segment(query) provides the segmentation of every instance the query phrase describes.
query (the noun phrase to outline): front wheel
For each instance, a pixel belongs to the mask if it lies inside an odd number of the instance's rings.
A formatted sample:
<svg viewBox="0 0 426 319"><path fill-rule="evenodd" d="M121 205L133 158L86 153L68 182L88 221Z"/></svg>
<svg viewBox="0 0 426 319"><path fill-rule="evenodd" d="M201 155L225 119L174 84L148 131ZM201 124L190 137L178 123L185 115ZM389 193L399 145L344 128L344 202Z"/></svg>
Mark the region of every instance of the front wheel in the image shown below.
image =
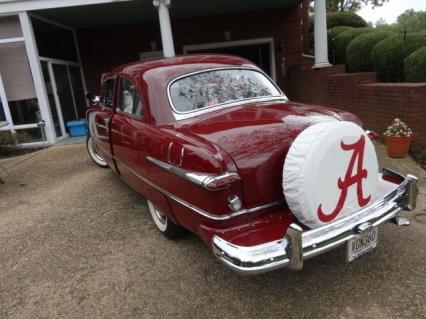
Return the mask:
<svg viewBox="0 0 426 319"><path fill-rule="evenodd" d="M175 239L180 237L186 234L186 230L183 228L177 225L170 220L167 215L160 211L151 201L147 201L150 213L153 220L157 229L166 237L170 239Z"/></svg>
<svg viewBox="0 0 426 319"><path fill-rule="evenodd" d="M98 151L98 147L93 137L92 136L88 136L86 142L87 149L90 157L97 165L103 168L107 168L108 166L107 162L104 159L99 153Z"/></svg>

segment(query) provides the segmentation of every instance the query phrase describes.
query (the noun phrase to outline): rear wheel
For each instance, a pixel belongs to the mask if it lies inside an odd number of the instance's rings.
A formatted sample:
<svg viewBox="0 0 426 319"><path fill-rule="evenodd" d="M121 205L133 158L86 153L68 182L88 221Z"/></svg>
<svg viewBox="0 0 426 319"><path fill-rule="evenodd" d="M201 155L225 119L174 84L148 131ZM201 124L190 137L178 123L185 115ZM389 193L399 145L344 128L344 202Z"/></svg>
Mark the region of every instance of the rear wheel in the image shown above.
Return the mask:
<svg viewBox="0 0 426 319"><path fill-rule="evenodd" d="M170 220L167 215L162 212L150 201L148 201L148 204L151 216L154 222L157 229L165 236L170 239L175 239L185 235L187 231L183 228L177 225Z"/></svg>
<svg viewBox="0 0 426 319"><path fill-rule="evenodd" d="M92 136L88 136L86 142L86 144L89 155L94 162L99 166L103 168L107 168L108 166L107 162L104 159L99 153L98 148L94 139Z"/></svg>

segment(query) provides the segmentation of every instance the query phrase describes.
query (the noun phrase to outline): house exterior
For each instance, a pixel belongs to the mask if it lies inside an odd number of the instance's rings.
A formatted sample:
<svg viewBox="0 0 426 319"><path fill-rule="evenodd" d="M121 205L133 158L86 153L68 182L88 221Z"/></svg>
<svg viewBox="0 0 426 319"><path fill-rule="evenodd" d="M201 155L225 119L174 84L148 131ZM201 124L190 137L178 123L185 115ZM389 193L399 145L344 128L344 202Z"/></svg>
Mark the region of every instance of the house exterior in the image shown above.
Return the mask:
<svg viewBox="0 0 426 319"><path fill-rule="evenodd" d="M219 0L75 0L71 1L51 0L0 0L0 120L10 124L2 130L11 130L18 136L21 131L29 138L25 142L40 143L44 138L50 145L68 137L66 122L84 117L87 103L83 94L87 91L99 94L101 75L113 67L134 61L192 53L226 53L242 56L258 64L285 92L288 66L300 63L307 40L308 0L239 0L235 1ZM325 0L315 0L315 67L328 67ZM42 134L40 126L44 126L45 134Z"/></svg>

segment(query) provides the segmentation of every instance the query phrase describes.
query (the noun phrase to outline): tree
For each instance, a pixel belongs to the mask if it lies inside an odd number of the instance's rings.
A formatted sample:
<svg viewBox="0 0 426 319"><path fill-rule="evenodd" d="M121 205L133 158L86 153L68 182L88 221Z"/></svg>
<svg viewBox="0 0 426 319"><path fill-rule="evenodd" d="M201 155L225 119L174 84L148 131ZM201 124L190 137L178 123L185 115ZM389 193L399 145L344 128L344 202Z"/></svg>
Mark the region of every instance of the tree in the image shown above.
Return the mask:
<svg viewBox="0 0 426 319"><path fill-rule="evenodd" d="M381 18L379 18L375 24L376 27L379 28L385 27L389 25L388 24L385 19Z"/></svg>
<svg viewBox="0 0 426 319"><path fill-rule="evenodd" d="M416 11L412 9L408 9L410 10L407 10L403 13L397 18L397 27L399 27L402 31L407 32L417 32L421 31L426 30L426 11Z"/></svg>
<svg viewBox="0 0 426 319"><path fill-rule="evenodd" d="M361 7L361 1L351 0L327 0L326 4L327 8L327 12L334 12L338 11L343 12L354 12L358 11Z"/></svg>
<svg viewBox="0 0 426 319"><path fill-rule="evenodd" d="M327 8L327 12L334 12L338 11L343 12L355 12L359 10L364 5L370 5L374 8L375 7L382 6L384 3L390 1L388 0L327 0L326 3ZM313 11L313 0L311 0L310 12L312 13Z"/></svg>

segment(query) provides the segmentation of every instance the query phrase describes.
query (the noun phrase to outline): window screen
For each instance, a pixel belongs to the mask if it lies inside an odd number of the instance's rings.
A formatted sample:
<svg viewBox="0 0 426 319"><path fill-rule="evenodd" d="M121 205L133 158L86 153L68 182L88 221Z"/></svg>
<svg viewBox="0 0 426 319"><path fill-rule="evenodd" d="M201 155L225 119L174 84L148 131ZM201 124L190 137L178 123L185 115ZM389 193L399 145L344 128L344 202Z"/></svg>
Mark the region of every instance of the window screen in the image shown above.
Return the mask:
<svg viewBox="0 0 426 319"><path fill-rule="evenodd" d="M24 42L14 43L0 44L0 72L3 82L6 95L8 101L17 101L36 98L36 94L30 67L27 56Z"/></svg>

